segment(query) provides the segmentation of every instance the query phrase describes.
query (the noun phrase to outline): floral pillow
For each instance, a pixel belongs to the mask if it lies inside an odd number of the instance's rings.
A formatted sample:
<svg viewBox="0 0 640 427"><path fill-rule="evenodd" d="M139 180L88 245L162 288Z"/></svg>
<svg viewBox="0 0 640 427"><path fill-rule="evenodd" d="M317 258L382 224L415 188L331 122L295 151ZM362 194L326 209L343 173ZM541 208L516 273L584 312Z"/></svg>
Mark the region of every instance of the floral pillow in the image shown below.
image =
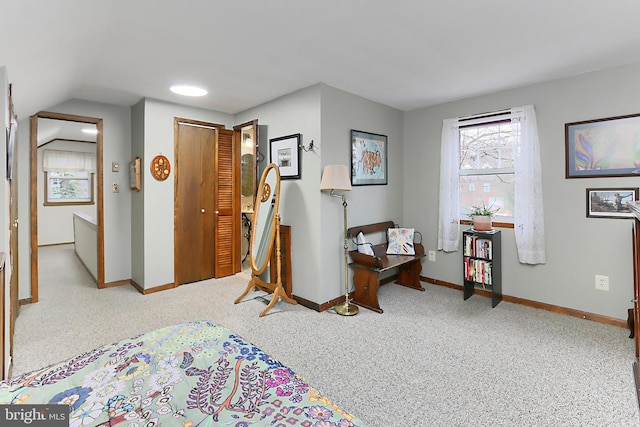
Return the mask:
<svg viewBox="0 0 640 427"><path fill-rule="evenodd" d="M414 228L388 228L388 239L387 254L406 255L415 255L414 240Z"/></svg>

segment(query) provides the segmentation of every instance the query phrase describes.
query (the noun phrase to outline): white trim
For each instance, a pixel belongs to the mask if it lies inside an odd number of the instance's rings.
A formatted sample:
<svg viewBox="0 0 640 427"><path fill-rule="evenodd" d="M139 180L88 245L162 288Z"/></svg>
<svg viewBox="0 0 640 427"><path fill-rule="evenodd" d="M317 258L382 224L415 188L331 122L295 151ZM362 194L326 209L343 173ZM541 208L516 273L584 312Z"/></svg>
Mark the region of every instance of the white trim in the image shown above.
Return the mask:
<svg viewBox="0 0 640 427"><path fill-rule="evenodd" d="M178 121L179 126L180 125L196 127L201 128L217 130L219 128L215 126L197 124L193 123Z"/></svg>

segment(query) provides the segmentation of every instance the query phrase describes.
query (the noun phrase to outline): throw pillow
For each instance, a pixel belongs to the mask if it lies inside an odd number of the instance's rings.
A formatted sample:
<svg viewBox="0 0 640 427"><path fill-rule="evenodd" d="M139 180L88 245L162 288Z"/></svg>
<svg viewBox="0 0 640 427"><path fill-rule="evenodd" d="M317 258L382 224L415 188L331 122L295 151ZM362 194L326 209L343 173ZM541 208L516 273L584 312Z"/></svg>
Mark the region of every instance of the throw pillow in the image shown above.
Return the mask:
<svg viewBox="0 0 640 427"><path fill-rule="evenodd" d="M367 241L362 232L360 232L357 236L357 244L358 252L372 256L374 255L374 250L373 252L372 244Z"/></svg>
<svg viewBox="0 0 640 427"><path fill-rule="evenodd" d="M388 239L387 254L406 255L415 255L414 242L414 228L388 228Z"/></svg>

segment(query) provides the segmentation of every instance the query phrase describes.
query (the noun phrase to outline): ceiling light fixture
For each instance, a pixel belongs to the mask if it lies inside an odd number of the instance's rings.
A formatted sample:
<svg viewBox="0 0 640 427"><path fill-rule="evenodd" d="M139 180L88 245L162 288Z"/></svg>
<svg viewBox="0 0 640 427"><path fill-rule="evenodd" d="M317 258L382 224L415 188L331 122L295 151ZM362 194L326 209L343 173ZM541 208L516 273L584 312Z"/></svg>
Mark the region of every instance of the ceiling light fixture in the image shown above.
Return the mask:
<svg viewBox="0 0 640 427"><path fill-rule="evenodd" d="M175 85L170 87L170 90L175 93L180 95L196 97L207 95L207 91L204 89L192 86L182 85Z"/></svg>

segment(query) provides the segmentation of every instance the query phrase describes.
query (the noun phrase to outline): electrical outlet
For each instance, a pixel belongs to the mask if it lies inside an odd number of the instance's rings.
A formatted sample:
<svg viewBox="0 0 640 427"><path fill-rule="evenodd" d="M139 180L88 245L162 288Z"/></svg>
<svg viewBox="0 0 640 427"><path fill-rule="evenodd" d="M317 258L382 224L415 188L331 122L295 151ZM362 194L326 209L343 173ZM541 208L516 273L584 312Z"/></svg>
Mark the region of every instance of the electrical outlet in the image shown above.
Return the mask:
<svg viewBox="0 0 640 427"><path fill-rule="evenodd" d="M595 275L595 287L597 290L608 291L609 291L609 277L607 276L599 275Z"/></svg>
<svg viewBox="0 0 640 427"><path fill-rule="evenodd" d="M432 262L435 262L436 260L436 252L433 250L429 250L428 253L428 260Z"/></svg>

